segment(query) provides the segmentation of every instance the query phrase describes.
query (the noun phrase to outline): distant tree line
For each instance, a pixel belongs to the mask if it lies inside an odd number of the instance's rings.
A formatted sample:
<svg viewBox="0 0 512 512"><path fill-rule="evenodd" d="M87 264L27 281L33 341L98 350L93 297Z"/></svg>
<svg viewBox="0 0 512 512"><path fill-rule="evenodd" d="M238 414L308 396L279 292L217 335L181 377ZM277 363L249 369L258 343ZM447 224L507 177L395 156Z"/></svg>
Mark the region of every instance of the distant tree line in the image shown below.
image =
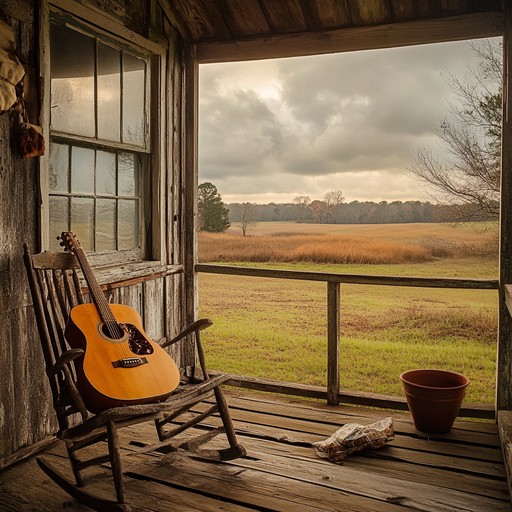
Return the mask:
<svg viewBox="0 0 512 512"><path fill-rule="evenodd" d="M291 221L307 223L357 224L413 223L444 222L453 220L453 210L454 206L417 201L394 201L390 202L354 201L348 203L340 202L330 203L324 200L318 200L308 201L301 196L292 203L276 203L262 204L246 203L242 204L236 203L226 205L231 223L236 225L240 219L240 211L248 211L248 204L250 204L250 222L287 221ZM483 213L477 216L473 215L467 217L474 221L482 221L491 220L492 216ZM461 206L457 205L459 211Z"/></svg>
<svg viewBox="0 0 512 512"><path fill-rule="evenodd" d="M343 224L365 224L450 222L454 220L454 210L459 220L463 209L467 208L467 215L461 215L468 221L486 221L495 219L492 213L483 211L476 215L471 205L457 204L453 205L416 201L394 201L390 202L356 201L345 203L341 190L326 193L323 200L312 200L307 196L298 196L290 203L280 203L258 204L249 202L225 204L216 187L210 181L199 185L198 196L199 229L203 231L216 232L225 232L231 225L241 228L243 236L247 235L250 228L258 222L281 221L292 221L302 223Z"/></svg>

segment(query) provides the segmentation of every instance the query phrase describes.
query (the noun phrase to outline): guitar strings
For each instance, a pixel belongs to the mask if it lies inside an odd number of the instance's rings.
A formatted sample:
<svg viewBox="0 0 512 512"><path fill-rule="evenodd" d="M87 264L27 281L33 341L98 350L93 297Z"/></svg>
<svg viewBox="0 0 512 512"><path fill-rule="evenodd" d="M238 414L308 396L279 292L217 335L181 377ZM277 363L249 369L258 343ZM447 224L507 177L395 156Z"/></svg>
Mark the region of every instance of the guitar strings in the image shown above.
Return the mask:
<svg viewBox="0 0 512 512"><path fill-rule="evenodd" d="M101 319L103 320L106 330L111 339L116 340L122 339L125 333L120 327L91 269L81 247L75 247L74 252L78 259L87 282L90 288L90 293L97 308ZM116 348L122 358L134 357L128 345L124 343L116 343Z"/></svg>

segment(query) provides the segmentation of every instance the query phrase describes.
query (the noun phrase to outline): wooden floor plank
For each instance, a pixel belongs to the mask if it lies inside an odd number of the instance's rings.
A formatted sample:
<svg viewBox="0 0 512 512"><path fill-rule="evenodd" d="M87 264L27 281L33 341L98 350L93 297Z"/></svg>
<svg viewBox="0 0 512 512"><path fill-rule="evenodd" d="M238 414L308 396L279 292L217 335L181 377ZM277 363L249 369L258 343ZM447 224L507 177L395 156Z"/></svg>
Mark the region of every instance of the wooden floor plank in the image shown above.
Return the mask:
<svg viewBox="0 0 512 512"><path fill-rule="evenodd" d="M430 440L465 442L500 447L496 424L487 423L480 421L456 421L451 432L444 434L430 435L419 432L414 427L411 416L400 412L366 409L358 407L328 406L311 401L306 402L299 409L295 403L290 404L286 403L280 404L276 412L276 404L269 399L265 399L253 397L245 398L234 396L229 398L232 410L243 410L255 412L261 414L279 415L285 418L298 418L312 422L320 422L325 425L331 424L335 426L350 422L367 424L387 416L392 416L395 427L395 431Z"/></svg>
<svg viewBox="0 0 512 512"><path fill-rule="evenodd" d="M456 473L445 468L433 467L419 467L415 469L414 465L394 460L381 459L374 456L377 452L372 451L355 454L345 460L342 464L364 472L372 479L374 473L387 475L397 479L402 479L412 482L427 482L440 487L448 487L461 491L504 500L509 500L508 486L505 480L489 478L461 473ZM278 443L267 440L242 438L242 441L250 454L260 455L262 453L271 453L290 458L301 458L307 460L318 460L310 448L293 446ZM381 452L385 454L387 447Z"/></svg>
<svg viewBox="0 0 512 512"><path fill-rule="evenodd" d="M434 466L457 469L462 472L486 475L495 478L505 478L505 472L500 452L496 450L490 450L491 456L485 457L485 448L473 446L469 452L467 446L458 446L455 456L451 451L452 444L444 442L426 441L422 439L413 440L398 434L383 456L399 461L412 462L426 466ZM242 411L232 408L231 414L238 431L245 435L250 435L259 437L279 439L291 444L304 444L322 440L330 436L335 430L329 425L308 422L266 414L262 417L251 411ZM465 458L461 457L464 452Z"/></svg>
<svg viewBox="0 0 512 512"><path fill-rule="evenodd" d="M304 479L291 479L272 472L263 471L241 464L210 463L210 471L205 471L206 462L178 456L171 461L173 471L165 471L165 463L157 460L149 461L145 456L137 466L130 465L130 473L135 472L173 486L183 486L221 497L232 502L243 502L262 510L285 512L314 512L340 510L348 512L359 512L363 510L370 512L401 512L401 508L396 505L354 494L325 486L319 486Z"/></svg>
<svg viewBox="0 0 512 512"><path fill-rule="evenodd" d="M473 494L419 482L412 482L393 478L386 474L373 473L370 486L365 472L354 468L349 464L339 465L327 464L316 461L308 461L259 452L259 457L257 461L250 459L242 459L234 461L235 465L257 469L281 476L313 482L319 485L387 502L400 504L416 510L428 509L440 511L485 510L510 511L510 506L508 500L498 500Z"/></svg>
<svg viewBox="0 0 512 512"><path fill-rule="evenodd" d="M407 511L440 512L499 512L511 509L496 426L489 423L458 421L450 434L429 439L416 431L408 414L354 407L331 407L318 402L249 393L228 397L239 440L248 450L249 457L223 463L205 460L179 451L166 455L157 452L135 453L139 446L157 441L154 426L151 422L120 429L120 436L128 499L136 512L207 512L224 511L233 512L268 511L291 512L403 512ZM0 472L0 511L31 511L48 512L65 508L70 512L82 512L86 509L58 488L37 466L33 457ZM346 422L370 423L390 414L397 432L395 439L385 448L351 456L340 465L318 457L310 443L325 438ZM114 496L113 484L108 465L88 471L86 490L110 499ZM45 451L62 471L72 478L63 443L57 443ZM217 417L196 430L201 434L220 423ZM97 455L106 449L106 442L89 449L91 455ZM211 443L216 446L226 441L220 436ZM187 439L194 432L188 431L182 435Z"/></svg>

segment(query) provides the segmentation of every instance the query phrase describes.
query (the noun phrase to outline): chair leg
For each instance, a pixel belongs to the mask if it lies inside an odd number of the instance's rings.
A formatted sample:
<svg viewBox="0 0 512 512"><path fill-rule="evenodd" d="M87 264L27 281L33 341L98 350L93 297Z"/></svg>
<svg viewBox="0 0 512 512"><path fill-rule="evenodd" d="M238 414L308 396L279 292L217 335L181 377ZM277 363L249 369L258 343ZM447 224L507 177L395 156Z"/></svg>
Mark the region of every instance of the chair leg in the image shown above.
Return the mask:
<svg viewBox="0 0 512 512"><path fill-rule="evenodd" d="M215 396L227 439L231 448L220 451L222 460L228 460L244 456L246 455L246 451L244 447L238 443L237 437L233 425L228 406L223 392L219 386L214 389Z"/></svg>
<svg viewBox="0 0 512 512"><path fill-rule="evenodd" d="M72 471L76 481L77 486L82 487L84 483L82 476L78 468L79 460L76 455L75 451L73 451L73 443L68 441L65 442L66 446L69 460L71 465Z"/></svg>
<svg viewBox="0 0 512 512"><path fill-rule="evenodd" d="M121 504L125 503L125 494L122 468L118 437L116 425L113 421L107 422L108 444L109 453L116 492L117 501Z"/></svg>

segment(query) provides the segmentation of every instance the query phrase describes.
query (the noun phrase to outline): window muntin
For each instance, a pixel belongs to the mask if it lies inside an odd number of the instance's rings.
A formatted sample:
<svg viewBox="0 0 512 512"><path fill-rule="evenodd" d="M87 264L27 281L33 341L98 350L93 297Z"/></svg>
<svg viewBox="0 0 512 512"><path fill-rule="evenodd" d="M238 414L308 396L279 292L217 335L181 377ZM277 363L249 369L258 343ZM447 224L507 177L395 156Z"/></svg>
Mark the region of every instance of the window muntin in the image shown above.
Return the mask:
<svg viewBox="0 0 512 512"><path fill-rule="evenodd" d="M53 142L50 148L49 167L50 210L50 224L51 234L71 230L76 234L85 250L91 252L131 250L140 248L139 218L141 195L139 181L139 156L135 154L116 150L95 149ZM55 240L53 249L59 247Z"/></svg>
<svg viewBox="0 0 512 512"><path fill-rule="evenodd" d="M50 42L51 107L50 123L51 135L49 166L49 229L51 249L59 248L55 237L63 231L71 230L77 235L86 251L96 253L118 251L130 251L141 256L142 197L141 172L148 162L149 132L148 86L149 78L149 56L135 51L105 37L79 27L69 26L69 19L57 13L51 23Z"/></svg>

